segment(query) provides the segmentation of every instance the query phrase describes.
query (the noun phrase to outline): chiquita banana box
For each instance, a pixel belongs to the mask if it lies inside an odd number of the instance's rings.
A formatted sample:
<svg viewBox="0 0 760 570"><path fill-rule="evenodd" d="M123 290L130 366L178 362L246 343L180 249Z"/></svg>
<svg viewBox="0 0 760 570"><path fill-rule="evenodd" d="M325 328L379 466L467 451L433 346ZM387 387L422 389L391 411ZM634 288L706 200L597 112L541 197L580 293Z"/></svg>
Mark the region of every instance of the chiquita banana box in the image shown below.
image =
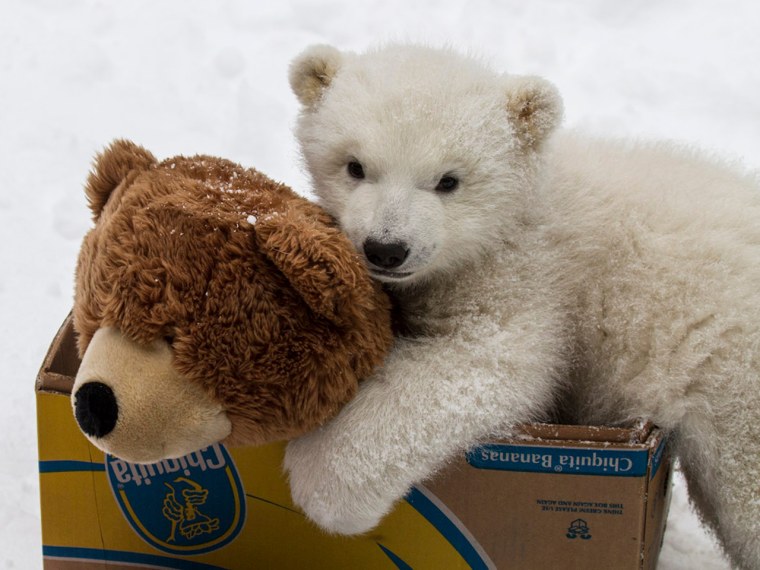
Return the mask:
<svg viewBox="0 0 760 570"><path fill-rule="evenodd" d="M547 568L654 569L661 544L669 497L670 461L666 443L658 430L645 423L630 429L538 425L526 427L524 435L514 440L489 443L472 450L429 484L414 488L376 530L357 538L325 535L294 507L281 468L284 444L228 449L219 443L181 458L145 465L132 464L99 452L81 434L72 415L69 393L78 365L74 334L68 318L53 342L37 381L43 555L45 569L129 568L232 569L370 569Z"/></svg>

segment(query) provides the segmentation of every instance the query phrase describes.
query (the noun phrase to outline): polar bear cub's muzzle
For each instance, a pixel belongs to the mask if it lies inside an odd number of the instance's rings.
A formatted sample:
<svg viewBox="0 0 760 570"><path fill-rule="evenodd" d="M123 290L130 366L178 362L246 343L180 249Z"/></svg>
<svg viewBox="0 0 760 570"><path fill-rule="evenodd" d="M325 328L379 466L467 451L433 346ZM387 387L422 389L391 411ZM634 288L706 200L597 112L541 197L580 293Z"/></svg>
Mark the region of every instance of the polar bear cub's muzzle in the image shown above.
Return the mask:
<svg viewBox="0 0 760 570"><path fill-rule="evenodd" d="M230 434L231 424L222 406L194 382L180 376L172 365L172 349L166 341L158 340L146 346L139 345L122 335L116 328L100 328L93 337L85 353L72 390L72 405L80 428L91 442L100 449L127 461L139 463L150 463L166 458L179 457L223 439Z"/></svg>

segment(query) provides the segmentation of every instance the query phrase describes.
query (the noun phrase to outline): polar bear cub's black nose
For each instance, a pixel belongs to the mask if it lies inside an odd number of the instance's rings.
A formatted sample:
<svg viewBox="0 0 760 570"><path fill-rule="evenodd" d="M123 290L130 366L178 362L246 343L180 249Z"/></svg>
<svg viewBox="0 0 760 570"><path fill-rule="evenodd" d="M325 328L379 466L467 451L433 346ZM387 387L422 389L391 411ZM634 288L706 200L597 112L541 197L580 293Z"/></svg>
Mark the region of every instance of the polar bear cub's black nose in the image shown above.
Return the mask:
<svg viewBox="0 0 760 570"><path fill-rule="evenodd" d="M384 269L392 269L401 266L409 254L409 249L405 243L401 242L396 242L384 243L371 239L367 239L363 245L364 252L367 259L371 264Z"/></svg>
<svg viewBox="0 0 760 570"><path fill-rule="evenodd" d="M112 388L100 382L94 381L85 383L80 387L75 396L75 416L83 432L89 436L100 438L106 436L114 429L118 416L118 405Z"/></svg>

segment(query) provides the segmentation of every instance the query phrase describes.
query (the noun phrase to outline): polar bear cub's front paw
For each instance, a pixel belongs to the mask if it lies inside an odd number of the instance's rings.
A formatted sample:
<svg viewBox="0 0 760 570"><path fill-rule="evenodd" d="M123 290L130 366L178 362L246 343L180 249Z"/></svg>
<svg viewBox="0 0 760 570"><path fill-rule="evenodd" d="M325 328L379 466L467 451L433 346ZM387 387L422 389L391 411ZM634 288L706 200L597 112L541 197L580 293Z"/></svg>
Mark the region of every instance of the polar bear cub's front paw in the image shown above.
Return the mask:
<svg viewBox="0 0 760 570"><path fill-rule="evenodd" d="M351 455L336 454L325 444L326 434L320 430L288 443L283 466L288 473L293 502L305 512L306 516L327 532L346 535L361 534L374 528L391 508L395 499L385 496L376 489L371 477L364 477L359 466L350 460Z"/></svg>

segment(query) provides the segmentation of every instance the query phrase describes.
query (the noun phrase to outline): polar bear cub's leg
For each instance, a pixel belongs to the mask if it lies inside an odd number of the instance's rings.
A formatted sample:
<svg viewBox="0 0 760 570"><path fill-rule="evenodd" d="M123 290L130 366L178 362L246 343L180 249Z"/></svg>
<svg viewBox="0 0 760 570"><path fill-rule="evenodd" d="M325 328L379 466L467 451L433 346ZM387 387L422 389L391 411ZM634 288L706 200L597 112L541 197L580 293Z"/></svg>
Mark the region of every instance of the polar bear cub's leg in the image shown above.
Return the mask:
<svg viewBox="0 0 760 570"><path fill-rule="evenodd" d="M678 429L676 440L676 450L688 483L690 497L703 520L713 529L735 567L750 570L760 570L760 374L754 359L740 368L739 364L746 355L735 354L714 369L721 375L712 377L711 388L693 396L695 407L687 413Z"/></svg>

